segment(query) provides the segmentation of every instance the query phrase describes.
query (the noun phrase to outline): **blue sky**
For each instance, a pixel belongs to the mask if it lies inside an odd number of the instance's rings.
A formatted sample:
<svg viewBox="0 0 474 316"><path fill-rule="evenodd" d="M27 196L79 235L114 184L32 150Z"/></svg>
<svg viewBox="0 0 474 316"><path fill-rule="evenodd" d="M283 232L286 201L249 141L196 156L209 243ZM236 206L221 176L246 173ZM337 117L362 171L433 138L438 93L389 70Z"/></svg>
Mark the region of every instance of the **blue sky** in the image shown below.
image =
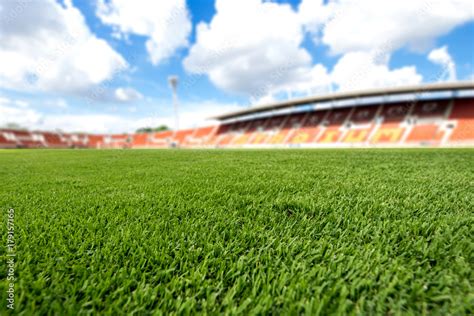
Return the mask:
<svg viewBox="0 0 474 316"><path fill-rule="evenodd" d="M376 87L474 79L474 9L471 1L413 1L409 4L390 1L360 0L329 1L315 0L270 1L254 0L199 0L127 1L119 0L69 1L37 0L32 2L0 0L2 26L0 36L0 124L16 123L22 126L38 129L60 129L69 131L110 132L132 131L140 126L164 124L173 125L171 95L167 80L169 75L178 75L180 79L179 93L182 126L189 127L208 124L204 119L210 115L266 102L311 94Z"/></svg>

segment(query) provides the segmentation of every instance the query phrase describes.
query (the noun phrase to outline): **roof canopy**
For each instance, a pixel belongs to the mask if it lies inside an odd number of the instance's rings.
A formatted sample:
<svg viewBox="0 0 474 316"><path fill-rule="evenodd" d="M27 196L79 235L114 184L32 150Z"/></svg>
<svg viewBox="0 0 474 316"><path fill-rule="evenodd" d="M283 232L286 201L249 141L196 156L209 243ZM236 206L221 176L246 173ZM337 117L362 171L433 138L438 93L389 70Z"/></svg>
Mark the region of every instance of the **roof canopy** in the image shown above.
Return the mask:
<svg viewBox="0 0 474 316"><path fill-rule="evenodd" d="M327 102L345 100L361 98L405 94L420 94L428 92L438 92L462 90L474 90L474 82L455 82L451 83L438 83L413 86L396 87L392 88L374 89L346 92L339 92L323 95L301 98L280 102L273 103L265 105L261 105L225 114L212 117L210 119L221 120L225 120L238 118L244 116L270 111L288 108L322 102Z"/></svg>

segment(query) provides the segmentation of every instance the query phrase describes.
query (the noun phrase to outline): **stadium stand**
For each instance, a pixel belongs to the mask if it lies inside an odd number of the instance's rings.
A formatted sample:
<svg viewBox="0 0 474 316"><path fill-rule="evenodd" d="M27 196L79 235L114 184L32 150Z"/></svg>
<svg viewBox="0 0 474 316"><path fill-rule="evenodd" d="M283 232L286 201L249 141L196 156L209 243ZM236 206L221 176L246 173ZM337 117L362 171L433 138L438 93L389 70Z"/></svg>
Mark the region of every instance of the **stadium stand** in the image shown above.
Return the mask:
<svg viewBox="0 0 474 316"><path fill-rule="evenodd" d="M43 136L43 140L45 147L50 148L69 148L69 145L67 140L58 133L48 132L37 132Z"/></svg>
<svg viewBox="0 0 474 316"><path fill-rule="evenodd" d="M187 140L184 145L186 146L195 147L202 147L209 143L210 138L214 135L218 127L214 126L208 126L204 127L196 128L193 134L187 138Z"/></svg>
<svg viewBox="0 0 474 316"><path fill-rule="evenodd" d="M172 131L164 131L160 132L152 133L150 136L148 148L166 148L170 146L173 133Z"/></svg>
<svg viewBox="0 0 474 316"><path fill-rule="evenodd" d="M412 129L406 140L406 143L428 143L430 142L437 143L441 141L444 135L444 131L436 124L416 124Z"/></svg>
<svg viewBox="0 0 474 316"><path fill-rule="evenodd" d="M171 139L173 146L178 147L185 145L185 144L188 140L189 136L190 138L194 132L194 129L187 129L185 130L180 130L173 134Z"/></svg>
<svg viewBox="0 0 474 316"><path fill-rule="evenodd" d="M292 120L293 126L293 131L289 137L286 143L291 144L297 144L312 143L318 135L319 128L320 130L319 124L321 121L324 114L323 112L315 112L313 113L307 113L303 116L302 114L299 118L300 122L296 123L295 120Z"/></svg>
<svg viewBox="0 0 474 316"><path fill-rule="evenodd" d="M346 108L342 109L338 109L332 110L328 112L322 126L324 129L323 133L318 137L317 142L324 144L331 144L338 143L340 138L342 138L344 129L344 124L352 112L354 108Z"/></svg>
<svg viewBox="0 0 474 316"><path fill-rule="evenodd" d="M20 148L39 148L44 147L44 141L42 137L39 133L35 133L24 130L12 130L8 131L9 130L5 131L4 132L12 134L14 139L16 140L19 149Z"/></svg>
<svg viewBox="0 0 474 316"><path fill-rule="evenodd" d="M268 119L267 123L256 136L253 140L252 144L257 146L279 144L283 143L285 140L284 136L285 130L285 126L290 116L278 115Z"/></svg>
<svg viewBox="0 0 474 316"><path fill-rule="evenodd" d="M228 128L226 132L221 134L217 140L217 143L211 143L211 145L215 145L218 147L225 147L229 145L234 144L236 139L238 139L247 129L250 124L250 123L246 121L241 121L243 122L235 123L231 124Z"/></svg>
<svg viewBox="0 0 474 316"><path fill-rule="evenodd" d="M89 147L88 140L88 135L83 133L78 133L76 134L63 134L63 135L68 141L70 147L73 148L87 148Z"/></svg>
<svg viewBox="0 0 474 316"><path fill-rule="evenodd" d="M404 124L411 107L411 104L407 103L399 104L382 105L381 107L380 114L375 119L379 121L379 125L375 127L374 133L368 141L372 144L385 145L394 145L400 143L406 130L406 125Z"/></svg>
<svg viewBox="0 0 474 316"><path fill-rule="evenodd" d="M248 145L262 145L265 141L267 137L266 129L269 128L270 125L273 118L265 118L267 119L259 120L260 124L259 123L256 127L254 123L253 126L251 133L249 135L248 141L245 143Z"/></svg>
<svg viewBox="0 0 474 316"><path fill-rule="evenodd" d="M474 99L466 99L464 100L457 100L454 102L454 106L449 119L453 121L454 129L449 139L450 143L457 144L472 143L474 136Z"/></svg>
<svg viewBox="0 0 474 316"><path fill-rule="evenodd" d="M457 92L463 90L474 90L474 83L456 83L384 90L377 90L353 93L342 93L309 99L290 101L264 106L251 108L217 117L221 124L176 131L167 131L145 134L88 135L80 133L71 134L5 129L0 131L0 148L102 148L106 149L187 147L192 148L277 147L352 147L387 146L391 147L436 146L474 146L474 96L461 97ZM321 107L313 106L319 102L338 100L354 100L351 104ZM392 101L384 99L386 95L409 93L413 96L407 101ZM450 91L449 95L444 97L434 96L422 99L418 95L429 91ZM359 103L359 98L365 96L380 96L379 100L366 104ZM297 105L313 105L312 109L298 110ZM283 109L286 113L279 113L278 109Z"/></svg>
<svg viewBox="0 0 474 316"><path fill-rule="evenodd" d="M136 134L132 135L132 140L131 146L134 148L148 148L150 141L150 135L147 133L139 133L141 134Z"/></svg>
<svg viewBox="0 0 474 316"><path fill-rule="evenodd" d="M18 146L18 144L13 134L7 130L3 130L5 131L0 131L0 148L17 148Z"/></svg>
<svg viewBox="0 0 474 316"><path fill-rule="evenodd" d="M88 147L91 148L97 149L104 148L104 140L106 136L104 135L89 135L88 138Z"/></svg>
<svg viewBox="0 0 474 316"><path fill-rule="evenodd" d="M296 114L294 115L290 115L286 116L283 120L284 121L283 126L279 129L274 129L273 134L269 140L269 144L274 145L289 144L290 140L293 136L299 129L302 125L302 124L307 114Z"/></svg>
<svg viewBox="0 0 474 316"><path fill-rule="evenodd" d="M212 146L216 146L220 141L222 136L227 134L231 127L231 125L229 124L225 124L217 126L215 129L212 129L216 132L212 134L211 134L204 143L205 147Z"/></svg>
<svg viewBox="0 0 474 316"><path fill-rule="evenodd" d="M376 115L380 108L380 106L363 106L354 109L345 127L347 130L345 134L341 139L342 142L348 144L364 144L369 138L376 125L375 118L376 120Z"/></svg>
<svg viewBox="0 0 474 316"><path fill-rule="evenodd" d="M130 148L131 139L130 135L126 134L117 134L113 135L107 136L104 139L104 148L115 149L121 149Z"/></svg>
<svg viewBox="0 0 474 316"><path fill-rule="evenodd" d="M251 121L245 122L237 128L237 134L229 144L236 146L242 146L248 144L250 144L253 139L261 130L266 123L267 119L258 119Z"/></svg>

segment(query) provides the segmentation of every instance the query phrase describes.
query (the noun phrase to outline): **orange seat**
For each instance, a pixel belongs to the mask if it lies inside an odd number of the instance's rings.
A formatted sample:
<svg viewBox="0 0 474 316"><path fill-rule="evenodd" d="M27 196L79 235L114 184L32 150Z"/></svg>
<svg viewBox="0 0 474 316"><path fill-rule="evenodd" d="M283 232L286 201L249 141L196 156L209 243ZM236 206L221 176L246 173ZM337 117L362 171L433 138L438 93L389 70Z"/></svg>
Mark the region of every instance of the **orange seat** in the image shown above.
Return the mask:
<svg viewBox="0 0 474 316"><path fill-rule="evenodd" d="M268 120L269 119L256 119L258 120L253 120L248 122L245 126L246 127L238 129L242 132L235 138L235 140L231 143L234 145L243 145L251 143L255 136L260 133L260 130L263 129Z"/></svg>
<svg viewBox="0 0 474 316"><path fill-rule="evenodd" d="M200 127L195 129L193 133L189 136L187 138L185 141L185 145L188 146L198 146L205 145L214 134L215 136L215 131L217 130L217 126L208 126L204 127Z"/></svg>
<svg viewBox="0 0 474 316"><path fill-rule="evenodd" d="M204 144L207 145L216 146L218 145L220 141L232 127L232 124L222 124L217 127L210 136L205 142Z"/></svg>
<svg viewBox="0 0 474 316"><path fill-rule="evenodd" d="M434 124L421 124L423 125L418 125L414 127L410 132L406 140L407 143L414 142L439 142L443 138L444 132L440 130L438 125Z"/></svg>
<svg viewBox="0 0 474 316"><path fill-rule="evenodd" d="M46 144L49 148L66 148L69 146L68 145L67 141L62 139L59 134L57 134L49 132L44 132L40 133L42 134Z"/></svg>
<svg viewBox="0 0 474 316"><path fill-rule="evenodd" d="M139 134L134 134L132 138L132 147L136 148L140 148L147 147L147 146L149 142L150 134L146 133L141 133Z"/></svg>
<svg viewBox="0 0 474 316"><path fill-rule="evenodd" d="M349 119L351 126L352 126L343 137L342 142L354 144L355 143L363 143L367 141L375 125L375 118L380 106L376 105L372 105L368 106L356 107L352 113Z"/></svg>
<svg viewBox="0 0 474 316"><path fill-rule="evenodd" d="M180 145L184 145L188 137L190 137L194 132L194 130L192 129L188 129L184 130L180 130L174 133L173 132L172 141Z"/></svg>
<svg viewBox="0 0 474 316"><path fill-rule="evenodd" d="M101 148L104 144L104 140L105 136L103 135L89 135L88 137L89 141L88 146L90 148Z"/></svg>
<svg viewBox="0 0 474 316"><path fill-rule="evenodd" d="M7 139L7 138L2 135L1 130L0 132L0 148L15 148L17 147L17 143L15 141Z"/></svg>
<svg viewBox="0 0 474 316"><path fill-rule="evenodd" d="M263 131L260 132L255 135L252 140L252 144L269 144L271 139L275 134L281 130L283 124L286 120L288 116L283 116L279 116L273 117L269 119L268 120L263 127Z"/></svg>
<svg viewBox="0 0 474 316"><path fill-rule="evenodd" d="M220 136L218 137L216 145L221 146L227 146L233 143L237 136L245 131L248 124L248 122L236 122L228 125L226 129L222 132Z"/></svg>
<svg viewBox="0 0 474 316"><path fill-rule="evenodd" d="M318 143L336 143L342 135L342 130L341 132L340 127L330 127L326 129L319 138L318 141Z"/></svg>
<svg viewBox="0 0 474 316"><path fill-rule="evenodd" d="M382 124L369 141L374 144L387 143L396 143L400 141L406 128L401 127L399 122L397 123L386 123Z"/></svg>
<svg viewBox="0 0 474 316"><path fill-rule="evenodd" d="M289 115L285 120L285 122L279 131L272 135L270 137L268 141L271 144L278 144L289 143L289 140L297 129L301 127L304 122L306 117L306 113L300 113L302 114Z"/></svg>
<svg viewBox="0 0 474 316"><path fill-rule="evenodd" d="M319 143L327 144L332 143L337 143L343 133L341 129L343 123L345 122L349 115L351 110L349 107L345 109L339 109L331 110L328 114L325 120L325 124L327 127L324 131L318 138L316 141Z"/></svg>
<svg viewBox="0 0 474 316"><path fill-rule="evenodd" d="M342 140L342 142L347 143L362 143L367 141L372 130L372 125L370 128L354 129L349 130Z"/></svg>
<svg viewBox="0 0 474 316"><path fill-rule="evenodd" d="M320 131L319 125L327 112L316 112L308 113L302 123L301 127L295 129L292 134L288 140L289 144L300 144L313 143L318 135Z"/></svg>
<svg viewBox="0 0 474 316"><path fill-rule="evenodd" d="M10 133L14 135L18 142L19 147L28 148L39 148L44 147L44 145L40 140L34 139L33 134L28 131L20 130L11 130Z"/></svg>
<svg viewBox="0 0 474 316"><path fill-rule="evenodd" d="M451 114L449 119L456 120L456 125L450 137L450 141L457 142L474 142L474 99L462 99L460 100L456 100Z"/></svg>

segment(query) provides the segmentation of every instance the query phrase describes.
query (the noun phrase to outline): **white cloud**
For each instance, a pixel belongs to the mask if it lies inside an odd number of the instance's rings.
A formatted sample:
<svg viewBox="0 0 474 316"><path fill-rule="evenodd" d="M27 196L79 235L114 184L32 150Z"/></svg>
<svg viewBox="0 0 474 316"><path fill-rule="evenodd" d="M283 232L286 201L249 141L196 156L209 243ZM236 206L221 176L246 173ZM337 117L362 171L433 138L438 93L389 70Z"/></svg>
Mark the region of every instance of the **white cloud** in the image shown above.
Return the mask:
<svg viewBox="0 0 474 316"><path fill-rule="evenodd" d="M113 77L117 72L127 67L126 61L105 41L96 37L89 29L80 11L72 5L71 0L65 0L63 5L52 0L18 1L0 1L0 87L18 90L55 92L77 94Z"/></svg>
<svg viewBox="0 0 474 316"><path fill-rule="evenodd" d="M45 105L48 106L61 109L65 109L69 107L68 103L65 99L61 98L57 98L59 99L49 100L45 102Z"/></svg>
<svg viewBox="0 0 474 316"><path fill-rule="evenodd" d="M347 91L369 88L409 85L418 84L422 82L422 76L418 74L415 66L408 66L391 70L388 66L388 60L378 60L377 56L366 52L355 52L348 53L341 57L335 66L331 74L332 81L338 86L339 90Z"/></svg>
<svg viewBox="0 0 474 316"><path fill-rule="evenodd" d="M209 121L208 119L219 114L228 113L234 111L241 110L243 107L235 103L229 103L231 104L209 101L204 102L197 102L184 104L183 109L180 114L180 124L183 128L187 128L201 126L207 126L212 124L216 124L218 122ZM169 126L172 127L174 123L169 122Z"/></svg>
<svg viewBox="0 0 474 316"><path fill-rule="evenodd" d="M97 9L96 13L103 23L112 26L116 35L121 36L126 36L130 33L147 37L146 47L153 64L158 64L173 55L177 49L188 46L188 38L191 32L192 26L186 6L185 0L161 0L157 1L149 0L112 0L108 1L102 0L97 0Z"/></svg>
<svg viewBox="0 0 474 316"><path fill-rule="evenodd" d="M0 105L2 105L7 104L11 102L9 98L4 97L0 97Z"/></svg>
<svg viewBox="0 0 474 316"><path fill-rule="evenodd" d="M118 115L104 114L46 114L34 109L17 107L13 103L5 104L0 102L0 128L8 125L6 124L14 124L32 130L41 130L45 131L60 130L67 132L108 133L114 133L131 132L135 130L144 119L134 119Z"/></svg>
<svg viewBox="0 0 474 316"><path fill-rule="evenodd" d="M21 108L27 108L31 105L30 104L28 101L22 100L12 100L8 98L4 97L0 97L0 105L10 105Z"/></svg>
<svg viewBox="0 0 474 316"><path fill-rule="evenodd" d="M15 105L21 108L27 108L29 107L29 103L26 101L20 100L16 100L15 103Z"/></svg>
<svg viewBox="0 0 474 316"><path fill-rule="evenodd" d="M35 129L46 130L60 129L64 131L81 131L91 133L114 133L133 132L139 128L153 126L166 125L173 129L174 123L174 116L171 114L155 114L148 117L138 116L133 117L113 114L56 114L52 115L44 115L40 121L33 125ZM218 113L224 113L240 109L239 105L231 104L224 104L209 102L200 103L184 104L180 113L180 129L201 126L208 126L217 123L206 119Z"/></svg>
<svg viewBox="0 0 474 316"><path fill-rule="evenodd" d="M143 99L143 95L139 93L139 92L132 88L117 88L115 91L115 99L121 102L128 102L135 101Z"/></svg>
<svg viewBox="0 0 474 316"><path fill-rule="evenodd" d="M0 97L0 128L5 126L10 123L14 123L20 126L33 130L41 130L45 131L56 130L61 130L67 132L110 133L114 133L133 132L139 128L153 126L166 125L173 128L174 124L174 116L170 109L168 104L164 104L154 107L161 108L160 112L145 116L135 115L139 110L135 107L130 107L126 109L129 115L94 113L89 114L75 113L45 113L37 109L23 107L18 105L22 100L15 100L4 97ZM180 128L192 128L200 126L209 126L218 123L207 119L219 113L225 113L242 108L236 104L223 104L209 101L209 102L186 103L182 105L180 113ZM130 113L135 113L132 117Z"/></svg>
<svg viewBox="0 0 474 316"><path fill-rule="evenodd" d="M300 9L301 19L308 29L316 35L317 42L321 41L330 47L331 51L337 54L358 51L368 51L376 48L385 50L389 53L399 48L407 46L415 50L425 50L430 47L437 37L448 33L457 26L474 19L472 0L416 0L411 2L387 0L349 0L331 1L325 5L319 0L303 0Z"/></svg>
<svg viewBox="0 0 474 316"><path fill-rule="evenodd" d="M130 119L116 115L106 114L79 114L75 115L71 114L57 114L53 115L44 116L42 120L37 124L29 128L39 130L54 130L58 129L67 132L105 133L115 132L120 133L125 132L130 124L133 123Z"/></svg>
<svg viewBox="0 0 474 316"><path fill-rule="evenodd" d="M181 129L198 127L203 126L208 126L218 124L218 122L208 118L221 114L239 110L243 107L237 104L231 104L208 101L203 102L194 102L182 104L180 107L179 122L179 128ZM148 117L140 119L135 121L133 127L129 130L133 131L140 127L146 127L164 125L174 128L175 124L175 119L174 115L171 111L169 104L164 104L159 106L155 105L155 107L159 107L166 110L159 113L155 113Z"/></svg>
<svg viewBox="0 0 474 316"><path fill-rule="evenodd" d="M447 46L444 46L433 50L429 53L428 58L430 61L441 66L442 66L442 74L440 77L441 81L445 75L447 81L454 81L457 79L456 70L456 65L448 51Z"/></svg>
<svg viewBox="0 0 474 316"><path fill-rule="evenodd" d="M210 23L200 23L197 27L197 41L191 48L188 56L184 61L184 66L188 72L207 75L214 85L224 90L251 96L254 99L259 99L268 95L291 90L296 91L308 90L326 84L326 68L321 65L313 66L312 59L307 50L301 47L305 35L298 15L290 6L258 0L245 0L239 1L217 0L215 5L217 12Z"/></svg>
<svg viewBox="0 0 474 316"><path fill-rule="evenodd" d="M331 11L332 5L324 5L323 0L302 0L298 8L298 12L300 17L301 22L304 26L306 30L314 34L315 35L314 39L318 44L318 40L321 30L322 26L327 22L330 17L332 13Z"/></svg>
<svg viewBox="0 0 474 316"><path fill-rule="evenodd" d="M389 61L393 47L382 42L385 46L374 48L374 42L350 44L351 41L365 41L365 36L356 36L350 24L343 25L337 20L346 17L351 21L365 25L356 13L366 13L371 16L364 6L373 3L367 0L363 0L362 9L348 0L324 4L322 0L303 0L297 11L286 5L258 0L229 1L216 0L216 14L209 24L202 23L197 26L197 41L191 48L188 56L184 61L185 70L193 73L206 74L214 85L224 90L250 96L252 104L274 100L275 95L283 93L312 94L330 91L334 85L340 90L356 89L421 83L422 77L413 65L390 70ZM313 61L307 50L302 47L306 31L316 36L321 35L334 52L344 52L331 72L323 65ZM370 23L385 23L377 18L370 18L367 24L371 32L378 32L371 29L378 28ZM344 37L333 41L329 39L339 37L335 32L335 27L343 27ZM387 9L377 3L376 7L386 14ZM406 5L391 4L388 9L398 6L407 7ZM405 29L402 33L414 33ZM386 36L381 34L381 38L385 41Z"/></svg>
<svg viewBox="0 0 474 316"><path fill-rule="evenodd" d="M42 115L34 109L28 108L27 102L20 100L12 100L4 97L0 97L0 127L11 123L15 123L21 126L33 126L41 121Z"/></svg>

